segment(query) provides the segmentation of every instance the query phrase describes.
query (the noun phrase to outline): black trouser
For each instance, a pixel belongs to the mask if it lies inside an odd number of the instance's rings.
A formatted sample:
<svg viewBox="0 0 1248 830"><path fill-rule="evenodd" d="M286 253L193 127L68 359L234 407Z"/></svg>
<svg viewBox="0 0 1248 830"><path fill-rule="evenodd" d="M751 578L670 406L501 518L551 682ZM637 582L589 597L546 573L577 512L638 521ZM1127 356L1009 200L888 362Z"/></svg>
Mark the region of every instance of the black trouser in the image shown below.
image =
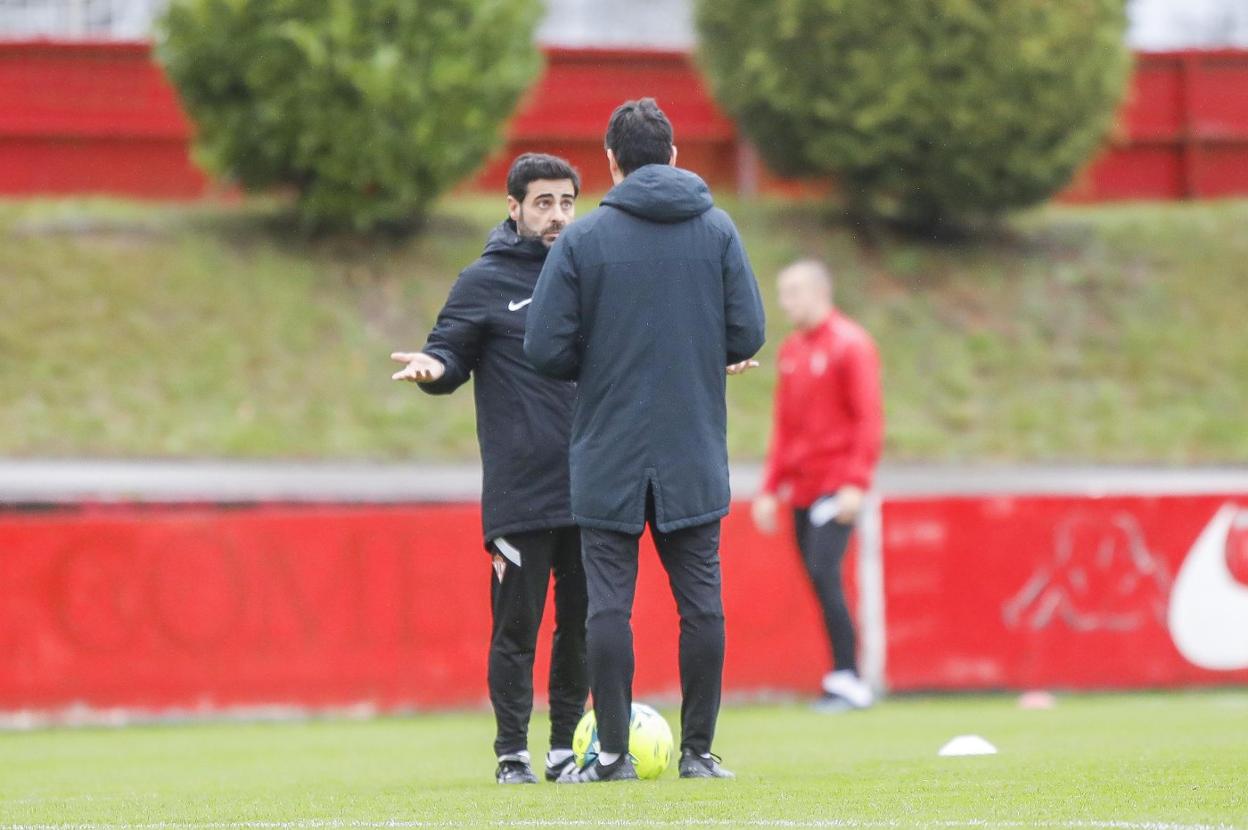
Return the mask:
<svg viewBox="0 0 1248 830"><path fill-rule="evenodd" d="M853 528L834 519L819 527L811 525L808 508L799 508L794 511L794 526L798 544L806 571L820 603L831 648L834 669L857 671L856 640L853 622L842 585L842 563Z"/></svg>
<svg viewBox="0 0 1248 830"><path fill-rule="evenodd" d="M488 686L497 726L495 749L497 755L516 753L527 749L527 734L533 702L533 670L536 645L552 571L555 579L555 622L549 683L552 747L571 747L574 730L582 715L588 691L585 645L586 586L581 559L580 533L575 526L513 534L493 540L494 564L492 591L493 626L488 663ZM512 559L519 557L519 567Z"/></svg>
<svg viewBox="0 0 1248 830"><path fill-rule="evenodd" d="M680 618L679 660L682 695L681 724L681 748L703 753L710 752L720 704L724 655L724 628L719 551L720 520L668 533L656 531L652 498L647 501L647 520L678 607ZM589 667L601 751L627 753L634 667L631 619L638 567L639 535L582 527L582 538L589 602L587 625Z"/></svg>

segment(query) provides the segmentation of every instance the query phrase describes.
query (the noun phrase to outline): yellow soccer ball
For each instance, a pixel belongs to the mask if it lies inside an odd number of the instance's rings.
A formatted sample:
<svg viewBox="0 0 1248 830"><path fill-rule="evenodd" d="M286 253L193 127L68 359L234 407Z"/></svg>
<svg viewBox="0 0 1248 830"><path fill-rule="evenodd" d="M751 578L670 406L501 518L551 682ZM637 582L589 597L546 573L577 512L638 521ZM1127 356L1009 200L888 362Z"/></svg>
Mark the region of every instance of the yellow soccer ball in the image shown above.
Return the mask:
<svg viewBox="0 0 1248 830"><path fill-rule="evenodd" d="M651 707L644 704L632 703L629 731L629 754L640 779L657 779L670 766L674 744L672 732L664 717ZM584 714L575 731L572 746L578 766L583 766L595 760L600 750L595 712L591 709Z"/></svg>

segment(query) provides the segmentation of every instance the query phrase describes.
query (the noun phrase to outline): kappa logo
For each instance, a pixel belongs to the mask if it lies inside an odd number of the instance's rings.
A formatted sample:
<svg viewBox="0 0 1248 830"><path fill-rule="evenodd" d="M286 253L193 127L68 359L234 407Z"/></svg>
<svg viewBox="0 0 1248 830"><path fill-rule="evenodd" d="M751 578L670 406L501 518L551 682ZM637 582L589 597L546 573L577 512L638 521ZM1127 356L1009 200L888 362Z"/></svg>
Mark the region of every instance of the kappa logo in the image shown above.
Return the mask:
<svg viewBox="0 0 1248 830"><path fill-rule="evenodd" d="M514 312L519 310L530 304L532 301L532 297L519 301L513 301L508 303L508 310Z"/></svg>
<svg viewBox="0 0 1248 830"><path fill-rule="evenodd" d="M1149 546L1135 516L1124 512L1104 519L1076 514L1066 518L1056 527L1054 555L1002 607L1003 620L1009 628L1046 629L1060 624L1074 631L1136 631L1149 624L1165 625L1167 600L1172 580L1165 560Z"/></svg>

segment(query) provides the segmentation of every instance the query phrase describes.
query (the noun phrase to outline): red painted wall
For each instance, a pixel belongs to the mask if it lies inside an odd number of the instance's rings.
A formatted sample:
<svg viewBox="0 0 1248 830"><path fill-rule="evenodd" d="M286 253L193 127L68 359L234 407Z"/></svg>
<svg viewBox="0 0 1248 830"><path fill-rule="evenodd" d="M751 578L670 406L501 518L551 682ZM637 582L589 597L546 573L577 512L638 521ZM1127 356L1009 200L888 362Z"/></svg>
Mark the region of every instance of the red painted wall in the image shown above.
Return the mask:
<svg viewBox="0 0 1248 830"><path fill-rule="evenodd" d="M1093 201L1142 198L1157 199L1212 198L1248 194L1248 50L1138 54L1136 69L1117 131L1099 157L1082 174L1066 195L1072 200Z"/></svg>
<svg viewBox="0 0 1248 830"><path fill-rule="evenodd" d="M552 152L563 156L579 168L586 190L602 192L612 185L603 148L603 133L613 109L623 101L647 96L655 97L674 122L680 165L700 173L713 185L735 187L738 176L738 146L735 124L717 108L689 55L683 52L548 49L546 70L523 100L509 126L506 149L491 160L474 180L475 187L502 192L509 161L522 151Z"/></svg>
<svg viewBox="0 0 1248 830"><path fill-rule="evenodd" d="M204 194L208 182L188 158L189 127L168 84L143 44L0 43L0 194L29 195L97 192L160 198L187 198ZM715 186L773 189L783 193L818 193L821 188L776 180L744 159L733 123L716 108L689 55L676 52L548 49L547 68L517 112L509 128L507 146L472 181L474 187L500 192L507 164L518 151L539 150L564 154L580 168L590 190L601 191L610 185L601 148L602 131L613 106L626 98L655 95L674 120L682 165L701 173ZM1064 198L1080 201L1199 198L1248 194L1248 50L1137 55L1137 69L1117 133L1101 156L1081 174Z"/></svg>
<svg viewBox="0 0 1248 830"><path fill-rule="evenodd" d="M189 158L188 145L191 129L165 76L151 60L148 44L102 43L33 43L0 43L0 194L39 195L105 193L157 198L189 198L203 195L209 182Z"/></svg>

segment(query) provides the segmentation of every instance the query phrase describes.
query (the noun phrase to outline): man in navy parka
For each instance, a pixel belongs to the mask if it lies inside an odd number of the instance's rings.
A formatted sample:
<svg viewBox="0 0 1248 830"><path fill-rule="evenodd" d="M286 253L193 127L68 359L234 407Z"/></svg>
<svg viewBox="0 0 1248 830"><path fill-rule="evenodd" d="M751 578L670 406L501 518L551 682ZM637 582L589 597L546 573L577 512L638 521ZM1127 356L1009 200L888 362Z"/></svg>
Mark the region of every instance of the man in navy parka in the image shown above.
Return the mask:
<svg viewBox="0 0 1248 830"><path fill-rule="evenodd" d="M597 209L565 230L551 250L535 289L524 346L528 359L541 374L578 382L570 455L573 518L581 528L589 601L586 648L602 752L565 781L623 780L635 776L627 754L633 659L630 619L637 571L638 540L648 522L681 615L680 657L682 706L680 773L684 777L730 777L710 752L720 700L724 643L719 554L719 524L729 507L725 390L726 374L743 371L764 342L764 314L758 287L735 226L725 212L715 207L705 182L677 166L670 122L651 98L624 103L612 115L606 137L607 156L616 184Z"/></svg>

